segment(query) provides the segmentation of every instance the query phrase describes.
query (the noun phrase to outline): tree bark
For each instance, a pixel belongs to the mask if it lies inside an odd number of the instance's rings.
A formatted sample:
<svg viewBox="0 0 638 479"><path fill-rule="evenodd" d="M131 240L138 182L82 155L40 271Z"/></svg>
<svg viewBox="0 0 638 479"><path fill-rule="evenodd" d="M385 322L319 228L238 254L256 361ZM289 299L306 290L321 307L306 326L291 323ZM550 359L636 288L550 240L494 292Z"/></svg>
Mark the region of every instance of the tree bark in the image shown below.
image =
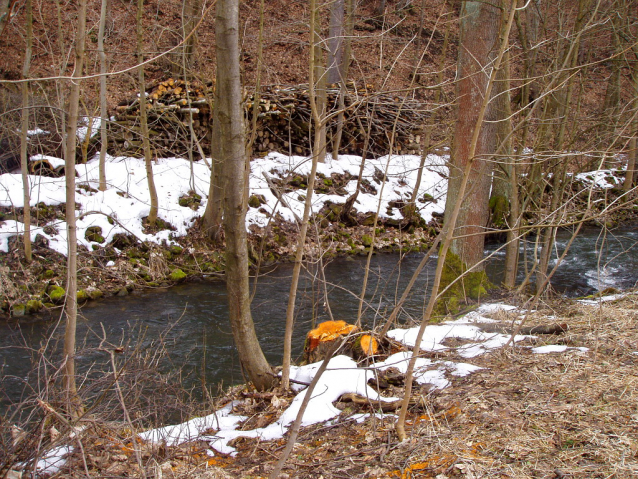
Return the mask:
<svg viewBox="0 0 638 479"><path fill-rule="evenodd" d="M224 217L223 222L226 239L226 280L228 293L230 321L242 368L256 388L262 390L270 387L273 383L272 371L265 358L259 344L252 319L250 307L247 238L245 219L247 204L244 191L248 176L248 164L245 152L245 137L239 62L239 0L219 0L217 6L216 21L217 77L218 102L214 105L218 112L218 121L222 140L219 145L220 157L225 162L223 175L224 193Z"/></svg>
<svg viewBox="0 0 638 479"><path fill-rule="evenodd" d="M345 77L343 69L344 65L344 50L346 29L345 28L345 7L344 0L333 0L330 10L330 20L328 44L328 57L327 66L328 64L327 79L328 83L332 84L344 81Z"/></svg>
<svg viewBox="0 0 638 479"><path fill-rule="evenodd" d="M491 179L491 165L488 158L495 153L496 143L496 134L494 124L496 109L491 101L487 106L485 121L480 128L475 154L470 156L469 146L487 87L493 60L497 52L500 21L501 17L499 9L487 3L470 1L463 3L461 10L460 44L457 68L457 86L458 110L450 166L450 174L445 215L448 219L456 201L462 201L450 251L459 257L468 269L482 270L483 266L479 264L483 257L485 227L488 221L489 207L488 203ZM465 165L472 162L466 197L457 199Z"/></svg>
<svg viewBox="0 0 638 479"><path fill-rule="evenodd" d="M2 34L7 23L8 23L13 5L15 2L15 0L0 0L0 34Z"/></svg>
<svg viewBox="0 0 638 479"><path fill-rule="evenodd" d="M150 208L147 221L150 226L155 226L158 214L158 197L154 182L152 163L152 156L149 138L148 127L148 122L146 110L146 97L145 76L143 63L144 59L143 48L143 41L144 35L142 19L144 4L144 0L138 0L137 7L137 57L139 64L138 71L140 102L140 126L147 179L149 189L150 201Z"/></svg>
<svg viewBox="0 0 638 479"><path fill-rule="evenodd" d="M78 7L78 19L75 46L75 62L69 98L65 156L66 192L66 213L68 250L67 255L67 281L65 311L66 315L66 325L63 355L65 360L64 375L64 386L68 412L73 416L78 416L81 410L75 378L75 354L77 311L77 233L75 211L75 162L77 141L76 137L79 107L80 81L83 69L85 45L87 0L80 0Z"/></svg>
<svg viewBox="0 0 638 479"><path fill-rule="evenodd" d="M27 149L28 135L29 113L29 83L25 81L21 86L22 99L21 124L21 133L20 137L21 143L20 153L23 188L23 218L24 230L23 239L25 259L29 264L32 260L31 229L30 198L30 188L28 176L28 162ZM33 28L32 3L31 0L26 0L26 45L24 62L23 67L23 78L28 79L32 54Z"/></svg>
<svg viewBox="0 0 638 479"><path fill-rule="evenodd" d="M99 185L98 189L101 191L107 191L105 161L108 144L107 129L108 115L106 93L107 95L106 74L106 57L104 49L104 41L108 2L110 0L101 0L100 18L98 32L98 51L100 66L100 94L99 98L100 104L100 114L101 118L100 129L101 146L99 160Z"/></svg>
<svg viewBox="0 0 638 479"><path fill-rule="evenodd" d="M220 129L220 122L218 106L220 101L219 94L219 89L215 89L215 94L213 112L213 118L211 136L211 176L209 188L208 201L203 215L202 226L205 234L215 243L219 243L221 240L224 190L222 182L222 177L224 170L224 163L222 160L220 149L220 144L223 140L222 133Z"/></svg>

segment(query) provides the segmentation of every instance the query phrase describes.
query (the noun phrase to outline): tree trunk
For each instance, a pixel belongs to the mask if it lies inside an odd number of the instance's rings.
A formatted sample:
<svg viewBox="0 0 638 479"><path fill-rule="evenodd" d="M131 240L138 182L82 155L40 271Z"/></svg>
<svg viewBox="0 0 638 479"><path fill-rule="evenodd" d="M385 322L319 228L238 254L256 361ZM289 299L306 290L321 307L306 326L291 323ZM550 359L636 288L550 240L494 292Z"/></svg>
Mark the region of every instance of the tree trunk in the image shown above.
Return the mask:
<svg viewBox="0 0 638 479"><path fill-rule="evenodd" d="M320 8L315 4L310 13L314 17L314 21L310 23L315 25L311 33L313 39L310 48L313 49L311 69L312 67L314 71L314 99L318 113L318 117L313 116L313 128L319 132L319 145L315 143L314 147L313 156L317 156L320 163L325 162L326 148L326 123L318 120L325 116L327 104L327 91L326 70L324 60L324 50L322 46L321 27L319 12Z"/></svg>
<svg viewBox="0 0 638 479"><path fill-rule="evenodd" d="M15 0L0 0L0 34L2 34L4 29L10 18L11 11Z"/></svg>
<svg viewBox="0 0 638 479"><path fill-rule="evenodd" d="M63 356L65 360L64 377L64 386L69 414L73 416L79 415L81 407L77 393L75 377L75 354L77 311L77 233L75 211L75 163L77 140L76 136L78 118L80 87L80 80L83 69L85 45L87 0L80 0L78 7L78 20L75 47L75 62L69 98L65 156L67 240L68 245L67 260L67 282L65 307L66 319L66 325Z"/></svg>
<svg viewBox="0 0 638 479"><path fill-rule="evenodd" d="M345 7L344 0L333 0L330 10L330 20L328 44L327 79L328 83L333 84L344 81L345 77L343 69L344 65L344 50L346 30L345 25Z"/></svg>
<svg viewBox="0 0 638 479"><path fill-rule="evenodd" d="M247 238L245 218L247 205L244 190L248 177L245 150L245 136L239 61L239 0L219 0L217 5L216 22L217 80L218 102L214 105L218 112L219 126L222 140L219 145L220 157L225 163L223 176L224 192L224 217L223 222L226 239L226 280L228 293L230 321L242 368L256 388L262 390L270 387L273 383L272 372L259 345L252 319L250 307Z"/></svg>
<svg viewBox="0 0 638 479"><path fill-rule="evenodd" d="M320 71L316 68L317 64L316 54L321 51L316 48L315 43L318 39L316 22L318 21L316 0L310 0L311 21L310 26L310 35L311 39L309 65L309 94L311 105L311 113L315 126L312 165L308 181L303 217L300 227L300 231L295 254L295 260L286 313L286 321L284 338L282 374L281 387L285 390L289 388L289 380L291 361L292 339L295 305L298 284L304 252L304 248L308 227L317 168L319 160L325 157L325 135L322 139L322 129L325 133L324 112L320 109L320 105L315 96L315 89L317 82L316 74Z"/></svg>
<svg viewBox="0 0 638 479"><path fill-rule="evenodd" d="M498 50L501 19L500 9L488 3L469 1L462 4L460 16L460 42L457 67L457 84L458 112L451 157L445 217L450 218L456 202L461 203L448 258L448 262L442 283L443 288L458 277L467 273L459 286L459 291L449 291L454 296L461 294L475 299L485 291L486 278L482 263L486 230L489 214L489 198L492 168L489 160L496 150L496 132L495 123L497 110L491 101L485 105L484 117L486 121L476 126L489 84L489 73ZM469 164L467 195L459 198L459 191ZM470 150L471 139L476 134L477 138L474 152Z"/></svg>
<svg viewBox="0 0 638 479"><path fill-rule="evenodd" d="M421 343L427 324L430 320L432 314L443 283L444 270L447 262L447 255L452 243L453 235L462 205L461 198L465 196L472 168L472 161L465 164L461 177L461 182L458 189L458 194L441 233L443 240L433 281L432 290L417 335L408 367L406 372L404 390L404 396L398 418L395 426L399 440L403 442L408 438L405 429L405 421L412 391L413 375L416 360L419 356ZM482 101L477 106L476 123L470 134L468 146L468 157L474 158L480 141L481 129L489 106L492 88L505 51L514 17L516 0L512 0L509 10L509 17L501 33L501 41L497 50L498 54L495 59L493 68L486 84ZM505 6L505 0L501 3Z"/></svg>
<svg viewBox="0 0 638 479"><path fill-rule="evenodd" d="M21 161L21 168L23 187L23 218L24 230L23 239L25 259L29 264L32 260L31 229L30 198L30 188L28 176L28 164L27 149L28 135L29 113L29 83L25 81L21 86L22 99L21 124L21 133L20 137L21 143L20 153ZM23 68L23 78L27 79L29 75L32 52L33 28L32 5L31 0L27 0L26 5L26 47Z"/></svg>
<svg viewBox="0 0 638 479"><path fill-rule="evenodd" d="M212 163L211 175L207 205L203 215L202 226L205 234L215 243L219 243L221 239L224 190L222 182L222 177L224 170L224 163L222 160L220 149L220 144L223 140L222 133L220 129L220 122L218 106L219 104L219 91L218 87L215 91L211 137L211 165Z"/></svg>
<svg viewBox="0 0 638 479"><path fill-rule="evenodd" d="M632 132L632 136L629 142L628 162L627 166L626 177L623 186L624 193L628 193L633 187L635 182L637 149L638 127L638 116L636 116L633 121L633 125L630 130ZM635 116L638 111L638 47L634 46L633 51L634 59L632 72L633 80L633 111Z"/></svg>
<svg viewBox="0 0 638 479"><path fill-rule="evenodd" d="M104 192L107 188L106 181L105 160L108 146L107 129L108 116L106 95L107 95L106 75L107 71L106 61L106 57L104 49L104 41L108 2L110 0L101 0L101 5L99 26L98 33L98 52L100 64L100 113L101 119L100 130L101 146L99 160L99 190Z"/></svg>
<svg viewBox="0 0 638 479"><path fill-rule="evenodd" d="M138 0L136 21L137 27L137 56L139 64L138 71L140 102L140 126L147 179L150 197L150 210L147 219L149 226L155 226L158 214L158 197L154 182L152 163L152 155L149 138L148 127L148 122L146 110L146 93L144 67L142 64L144 60L143 47L143 41L144 35L142 19L144 0Z"/></svg>
<svg viewBox="0 0 638 479"><path fill-rule="evenodd" d="M182 17L184 44L182 49L182 53L185 60L185 67L188 72L192 69L197 45L197 36L194 30L200 18L201 12L201 0L185 0L183 8L183 13Z"/></svg>

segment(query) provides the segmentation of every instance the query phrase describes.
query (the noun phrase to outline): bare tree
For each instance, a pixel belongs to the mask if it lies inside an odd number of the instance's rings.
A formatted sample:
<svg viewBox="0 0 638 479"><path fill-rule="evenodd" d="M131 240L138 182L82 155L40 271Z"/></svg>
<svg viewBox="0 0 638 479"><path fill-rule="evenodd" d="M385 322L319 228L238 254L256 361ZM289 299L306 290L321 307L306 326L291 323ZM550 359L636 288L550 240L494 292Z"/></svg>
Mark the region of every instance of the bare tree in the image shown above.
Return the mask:
<svg viewBox="0 0 638 479"><path fill-rule="evenodd" d="M257 389L265 389L271 386L274 380L271 370L260 347L255 331L250 308L247 239L245 219L247 206L247 199L245 195L245 186L248 180L248 164L245 148L245 135L239 60L239 0L218 0L216 18L217 78L218 102L214 105L218 111L220 160L224 161L223 181L224 189L223 209L224 213L223 223L226 240L226 280L228 293L230 321L242 368Z"/></svg>
<svg viewBox="0 0 638 479"><path fill-rule="evenodd" d="M140 116L140 131L142 138L143 149L150 199L150 210L147 219L149 226L155 226L158 214L158 197L154 182L152 163L152 155L149 138L147 111L146 89L145 85L144 60L143 46L144 32L142 20L144 5L144 0L138 0L137 5L136 21L137 31L137 57L139 65L138 68Z"/></svg>
<svg viewBox="0 0 638 479"><path fill-rule="evenodd" d="M12 8L16 0L0 0L0 33L1 35L6 25L10 18Z"/></svg>
<svg viewBox="0 0 638 479"><path fill-rule="evenodd" d="M66 316L66 323L64 347L64 385L68 411L73 416L79 415L81 408L78 397L75 376L75 354L77 311L77 232L75 210L75 166L80 88L84 60L86 29L86 20L87 0L80 0L78 6L78 16L75 43L75 57L74 68L69 97L65 157L66 191L66 205L67 239L68 246L67 255L67 282L65 312Z"/></svg>
<svg viewBox="0 0 638 479"><path fill-rule="evenodd" d="M98 32L98 51L100 66L100 96L99 94L101 123L100 124L100 132L101 146L99 160L99 191L106 191L106 181L105 160L108 146L107 127L108 115L106 93L107 95L106 72L106 57L104 49L104 40L107 15L107 9L109 0L101 0L100 18Z"/></svg>
<svg viewBox="0 0 638 479"><path fill-rule="evenodd" d="M319 42L318 29L318 8L316 0L310 0L310 36L309 81L311 112L315 126L312 165L307 185L307 192L304 207L303 217L300 226L300 230L296 248L293 272L286 314L282 376L282 388L288 389L291 362L292 340L296 296L309 220L312 203L313 192L318 162L325 157L325 111L315 93L319 79L317 74L323 74L323 70L317 67L317 61L316 55L320 52L315 42Z"/></svg>
<svg viewBox="0 0 638 479"><path fill-rule="evenodd" d="M22 100L21 123L21 146L20 150L24 205L23 212L24 233L23 237L25 258L29 264L32 260L32 254L31 239L30 188L28 176L28 164L27 149L29 117L29 83L25 80L21 85ZM32 4L31 0L27 0L26 5L26 45L24 62L23 67L23 78L28 79L32 54L33 32L33 25Z"/></svg>

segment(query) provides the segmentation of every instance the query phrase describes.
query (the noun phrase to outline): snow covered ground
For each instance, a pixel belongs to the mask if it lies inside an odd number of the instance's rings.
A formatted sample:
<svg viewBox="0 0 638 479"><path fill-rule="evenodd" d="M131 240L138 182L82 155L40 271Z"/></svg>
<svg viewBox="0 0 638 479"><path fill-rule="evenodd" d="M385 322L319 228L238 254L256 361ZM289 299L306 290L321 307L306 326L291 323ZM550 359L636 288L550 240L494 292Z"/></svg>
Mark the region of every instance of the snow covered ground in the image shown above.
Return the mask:
<svg viewBox="0 0 638 479"><path fill-rule="evenodd" d="M299 386L300 391L278 420L268 426L247 431L238 431L237 427L248 418L232 414L233 402L207 416L193 419L181 424L158 428L141 433L140 437L144 440L173 446L198 439L210 443L209 454L223 453L232 455L236 451L227 443L238 437L257 437L263 440L280 439L297 415L306 390ZM316 386L303 418L302 425L307 426L332 420L342 412L331 404L347 393L356 393L375 401L394 401L398 398L383 398L367 382L380 371L393 367L405 374L412 352L399 352L370 367L358 367L354 360L346 356L337 356L332 359ZM503 346L510 339L510 335L482 332L475 323L493 322L483 314L502 310L511 311L517 308L502 304L487 304L457 320L426 327L421 349L427 352L450 349L443 344L446 339L453 338L463 339L467 342L459 351L462 357L472 358ZM465 362L435 361L425 358L417 358L415 370L415 381L420 384L429 384L434 389L443 389L451 385L450 377L464 377L482 368ZM314 377L321 363L292 368L291 378L308 384ZM390 330L388 336L412 348L418 328ZM531 349L534 353L545 354L575 350L581 354L587 354L588 348L569 348L565 346L545 346ZM514 337L515 342L534 337L518 335ZM361 420L364 416L355 418Z"/></svg>
<svg viewBox="0 0 638 479"><path fill-rule="evenodd" d="M159 216L174 227L175 231L164 230L154 234L145 234L142 221L150 211L148 187L144 163L142 159L126 157L106 157L107 191L98 191L98 157L84 164L77 165L76 200L78 207L78 242L90 249L104 244L93 243L85 238L85 231L92 226L100 226L107 244L118 233L133 234L143 241L171 243L176 237L185 235L195 219L203 214L209 189L210 171L204 161L192 163L182 158L158 159L153 165L153 174L159 198ZM279 214L282 218L293 221L296 216L302 216L307 190L300 189L284 195L289 208L278 201L268 186L264 173L272 177L291 171L304 176L310 172L311 164L309 158L272 153L251 162L250 193L261 195L267 200L259 209L249 208L246 225L266 226L269 215ZM360 193L355 208L361 212L375 212L381 199L379 216L386 217L389 201L409 199L415 182L420 158L416 156L394 156L367 160L363 176L373 183L374 171L387 172L388 181L382 185L374 183L378 194ZM430 194L435 200L421 205L423 218L428 222L434 212L442 213L445 203L446 181L445 157L429 155L418 195ZM43 202L47 205L59 205L65 202L65 179L30 175L31 207ZM355 191L361 157L343 155L336 162L329 158L318 166L318 172L330 177L332 173L349 173L355 177L346 186L349 195ZM21 174L0 174L0 206L22 208L24 203ZM39 234L48 239L51 248L63 254L67 251L65 221L58 221L50 225L56 232L51 234L51 228L31 227L32 240ZM8 252L8 237L24 233L24 224L13 219L0 224L0 251ZM313 193L314 212L319 211L325 202L344 203L348 196ZM179 198L194 190L203 197L202 202L197 211L179 205ZM46 160L54 167L64 164L61 159L35 154L30 161ZM394 210L394 218L402 216L399 211ZM109 222L108 215L116 220L115 225Z"/></svg>

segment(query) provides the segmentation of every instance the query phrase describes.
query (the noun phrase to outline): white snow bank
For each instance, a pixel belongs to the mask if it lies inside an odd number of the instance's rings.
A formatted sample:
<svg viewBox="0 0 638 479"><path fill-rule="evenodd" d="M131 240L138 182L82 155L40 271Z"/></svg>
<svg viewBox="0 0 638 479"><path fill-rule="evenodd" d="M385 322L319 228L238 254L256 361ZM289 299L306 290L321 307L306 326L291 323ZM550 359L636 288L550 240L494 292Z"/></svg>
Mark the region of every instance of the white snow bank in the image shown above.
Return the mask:
<svg viewBox="0 0 638 479"><path fill-rule="evenodd" d="M144 234L142 220L150 212L150 199L144 159L106 156L107 191L97 191L99 183L98 156L84 164L77 165L76 200L78 207L78 243L90 248L104 246L85 239L86 228L99 225L107 244L118 233L132 233L141 240L155 243L172 242L174 238L185 235L193 220L203 214L209 189L210 171L204 162L193 163L192 168L188 160L180 158L157 159L153 164L153 174L159 202L159 216L174 227L175 231L164 230L154 234ZM272 153L266 157L251 161L250 193L261 195L267 200L259 209L248 208L246 225L266 226L269 216L277 214L290 221L302 216L307 189L300 189L283 195L290 209L279 203L267 184L264 173L272 177L293 171L304 175L310 173L311 163L309 158ZM364 176L377 190L376 194L360 192L355 208L361 212L376 212L382 185L374 182L375 172L388 170L380 213L383 218L392 215L402 216L397 208L389 209L389 201L407 199L411 194L420 160L418 156L394 156L366 160ZM446 180L445 158L434 155L429 155L419 192L420 198L426 193L435 200L419 204L424 220L429 221L433 212L443 212L445 202ZM48 205L58 205L66 202L65 179L29 175L32 207L42 202ZM355 191L360 158L346 155L335 161L329 158L318 166L318 172L329 178L332 173L353 175L346 188L348 196ZM0 206L20 208L24 206L22 179L20 174L0 174ZM58 232L53 234L45 233L43 228L34 226L31 230L32 241L39 234L48 239L51 248L63 254L67 253L66 224L63 220L48 224ZM0 251L8 252L8 237L24 233L23 225L14 221L0 223ZM203 199L198 211L178 205L179 198L192 190L201 195ZM345 203L347 196L314 193L313 205L316 213L326 201ZM42 155L33 155L31 161L46 160L55 168L64 164L63 159ZM99 119L94 119L94 131L98 126ZM111 224L107 216L116 220Z"/></svg>
<svg viewBox="0 0 638 479"><path fill-rule="evenodd" d="M594 299L580 299L576 301L582 304L593 305L597 305L601 303L613 301L624 298L627 295L623 293L624 294L617 294L609 295L598 297Z"/></svg>
<svg viewBox="0 0 638 479"><path fill-rule="evenodd" d="M311 170L311 160L305 157L295 156L291 157L277 153L271 153L265 157L253 160L251 165L250 189L252 194L259 194L265 196L267 205L264 209L265 213L256 209L248 209L247 224L267 225L268 215L280 214L285 220L294 221L295 215L302 218L307 189L301 189L283 194L284 198L290 209L279 203L269 187L264 174L272 177L276 175L285 176L288 172L300 175L308 175ZM373 179L383 175L387 167L387 180L383 189L383 196L379 213L380 217L389 217L388 210L390 201L409 199L416 181L420 157L413 155L395 155L366 160L363 176L378 190L376 194L360 192L354 207L361 212L376 212L383 184L379 181ZM425 221L430 221L434 212L442 213L445 205L446 181L447 169L445 165L446 158L432 154L428 155L418 195L422 197L427 193L435 200L424 204L417 203L420 207L420 212ZM349 173L352 177L346 188L348 195L354 194L361 161L361 156L341 155L337 161L329 157L317 166L317 174L330 178L330 174L344 174ZM314 192L313 197L314 212L318 212L326 201L340 204L345 203L347 196L320 194ZM391 212L400 219L401 213L395 209Z"/></svg>
<svg viewBox="0 0 638 479"><path fill-rule="evenodd" d="M231 415L233 404L229 404L214 414L175 426L168 426L141 433L140 438L153 442L163 442L169 445L176 445L196 439L208 441L211 448L209 454L214 455L213 450L224 454L233 454L237 451L227 444L236 437L255 437L264 440L280 439L297 416L302 402L307 392L303 385L293 383L295 390L303 389L293 400L277 421L265 427L246 431L238 431L237 427L247 417ZM354 360L344 355L333 357L316 385L302 421L303 427L332 420L341 413L333 404L345 393L355 393L368 398L372 401L394 401L398 399L382 397L368 385L368 381L380 372L392 367L405 374L412 354L408 352L399 352L369 367L358 367ZM433 361L427 358L417 358L415 366L414 379L419 384L430 384L435 389L442 389L451 385L448 376L464 377L482 368L471 364L448 361ZM466 333L476 327L462 322L465 318L442 325L445 335L435 326L429 326L425 335L445 349L440 343L446 337L471 337L476 341L484 341L482 353L502 345L509 336L491 334L482 338L474 332ZM291 379L310 384L322 363L318 362L304 366L291 368ZM407 345L412 345L404 338L413 335L414 329L406 330L394 330L396 339ZM486 305L476 311L486 313L501 309L510 310L514 308L507 305ZM353 420L361 421L370 415L356 415ZM376 417L394 417L392 414ZM404 331L403 337L397 332Z"/></svg>
<svg viewBox="0 0 638 479"><path fill-rule="evenodd" d="M462 357L471 358L503 346L509 341L511 335L507 334L485 332L472 323L494 321L489 318L484 317L481 313L493 312L499 309L506 310L516 309L509 305L495 304L482 307L460 319L427 326L419 349L426 351L440 351L450 349L442 343L449 339L460 339L468 342L455 348ZM388 336L411 347L415 345L419 327L408 329L396 329L388 332ZM534 336L524 335L515 335L514 341L520 341Z"/></svg>

